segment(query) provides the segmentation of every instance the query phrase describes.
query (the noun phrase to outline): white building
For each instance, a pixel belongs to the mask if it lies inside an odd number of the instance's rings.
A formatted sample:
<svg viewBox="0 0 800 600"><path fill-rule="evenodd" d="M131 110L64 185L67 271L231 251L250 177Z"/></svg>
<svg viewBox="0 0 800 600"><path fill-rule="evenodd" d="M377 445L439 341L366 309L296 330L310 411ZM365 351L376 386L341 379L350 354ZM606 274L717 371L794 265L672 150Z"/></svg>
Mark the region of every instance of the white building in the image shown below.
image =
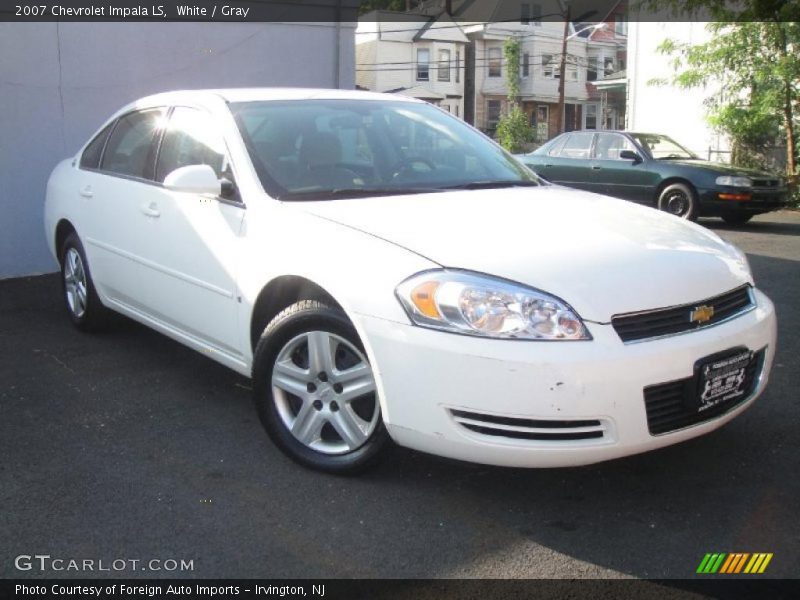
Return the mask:
<svg viewBox="0 0 800 600"><path fill-rule="evenodd" d="M671 57L664 55L658 51L658 46L666 39L693 44L704 43L711 38L703 22L631 22L629 31L628 66L629 89L628 96L628 128L632 130L666 134L691 150L703 159L728 161L730 146L726 137L713 131L707 122L704 101L717 91L714 87L684 89L669 85L653 85L652 80L660 79L669 80L674 74Z"/></svg>
<svg viewBox="0 0 800 600"><path fill-rule="evenodd" d="M356 31L356 83L358 87L374 91L396 93L421 99L434 103L460 117L464 116L464 70L465 48L468 40L461 28L445 13L434 16L385 11L374 11L363 16Z"/></svg>

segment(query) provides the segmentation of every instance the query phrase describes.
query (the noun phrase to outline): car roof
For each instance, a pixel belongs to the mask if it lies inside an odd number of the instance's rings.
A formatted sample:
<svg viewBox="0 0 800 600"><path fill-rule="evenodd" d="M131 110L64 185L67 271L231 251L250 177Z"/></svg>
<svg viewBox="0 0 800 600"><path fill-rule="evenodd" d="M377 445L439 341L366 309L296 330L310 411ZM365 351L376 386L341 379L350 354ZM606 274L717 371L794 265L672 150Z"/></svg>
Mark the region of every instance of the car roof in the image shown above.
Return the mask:
<svg viewBox="0 0 800 600"><path fill-rule="evenodd" d="M130 107L140 107L188 102L197 103L217 103L221 100L227 102L240 102L284 100L336 99L353 100L375 100L401 102L423 102L416 99L399 95L356 90L351 90L315 88L274 87L276 88L228 88L169 91L148 96L131 103Z"/></svg>

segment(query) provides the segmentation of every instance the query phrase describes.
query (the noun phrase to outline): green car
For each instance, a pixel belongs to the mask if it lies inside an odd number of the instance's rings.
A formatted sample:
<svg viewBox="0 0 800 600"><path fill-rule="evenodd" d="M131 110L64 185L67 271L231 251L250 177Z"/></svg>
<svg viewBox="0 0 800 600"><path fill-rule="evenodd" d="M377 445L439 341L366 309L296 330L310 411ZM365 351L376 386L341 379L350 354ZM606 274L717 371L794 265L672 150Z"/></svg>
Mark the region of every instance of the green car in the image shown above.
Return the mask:
<svg viewBox="0 0 800 600"><path fill-rule="evenodd" d="M546 180L554 183L620 198L651 206L680 217L693 220L700 216L717 216L732 224L744 224L756 215L785 207L788 202L788 188L785 180L772 174L703 160L665 135L618 131L574 131L555 137L532 153L517 155L518 159Z"/></svg>

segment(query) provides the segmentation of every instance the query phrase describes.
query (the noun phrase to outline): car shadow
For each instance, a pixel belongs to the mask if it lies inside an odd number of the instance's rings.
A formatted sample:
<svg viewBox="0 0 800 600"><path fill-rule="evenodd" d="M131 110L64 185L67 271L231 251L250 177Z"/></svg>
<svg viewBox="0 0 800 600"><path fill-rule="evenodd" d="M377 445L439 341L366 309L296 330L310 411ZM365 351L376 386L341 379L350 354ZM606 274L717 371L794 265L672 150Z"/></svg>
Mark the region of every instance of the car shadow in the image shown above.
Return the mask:
<svg viewBox="0 0 800 600"><path fill-rule="evenodd" d="M798 221L795 223L782 222L774 220L770 220L770 214L761 215L757 216L749 222L743 225L729 225L720 219L714 218L700 218L699 223L713 230L741 232L744 233L764 233L776 235L800 236L800 212L797 212Z"/></svg>

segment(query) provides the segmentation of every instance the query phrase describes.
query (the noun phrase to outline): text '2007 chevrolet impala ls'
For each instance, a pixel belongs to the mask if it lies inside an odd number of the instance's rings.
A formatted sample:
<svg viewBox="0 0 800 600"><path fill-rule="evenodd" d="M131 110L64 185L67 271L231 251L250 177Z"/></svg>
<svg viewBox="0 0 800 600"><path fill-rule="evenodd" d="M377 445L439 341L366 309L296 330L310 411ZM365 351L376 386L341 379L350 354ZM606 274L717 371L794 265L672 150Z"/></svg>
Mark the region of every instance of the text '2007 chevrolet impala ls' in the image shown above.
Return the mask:
<svg viewBox="0 0 800 600"><path fill-rule="evenodd" d="M392 440L400 445L447 457L495 465L549 467L589 464L669 445L712 431L745 410L764 389L775 351L776 319L772 302L755 287L744 253L700 226L657 211L599 195L548 185L477 130L428 103L379 94L324 90L239 89L165 93L142 99L118 111L75 156L57 165L48 183L45 215L47 239L61 266L65 302L70 319L83 331L101 326L111 310L129 316L253 379L255 403L265 430L280 449L301 464L332 472L355 472L375 462Z"/></svg>

